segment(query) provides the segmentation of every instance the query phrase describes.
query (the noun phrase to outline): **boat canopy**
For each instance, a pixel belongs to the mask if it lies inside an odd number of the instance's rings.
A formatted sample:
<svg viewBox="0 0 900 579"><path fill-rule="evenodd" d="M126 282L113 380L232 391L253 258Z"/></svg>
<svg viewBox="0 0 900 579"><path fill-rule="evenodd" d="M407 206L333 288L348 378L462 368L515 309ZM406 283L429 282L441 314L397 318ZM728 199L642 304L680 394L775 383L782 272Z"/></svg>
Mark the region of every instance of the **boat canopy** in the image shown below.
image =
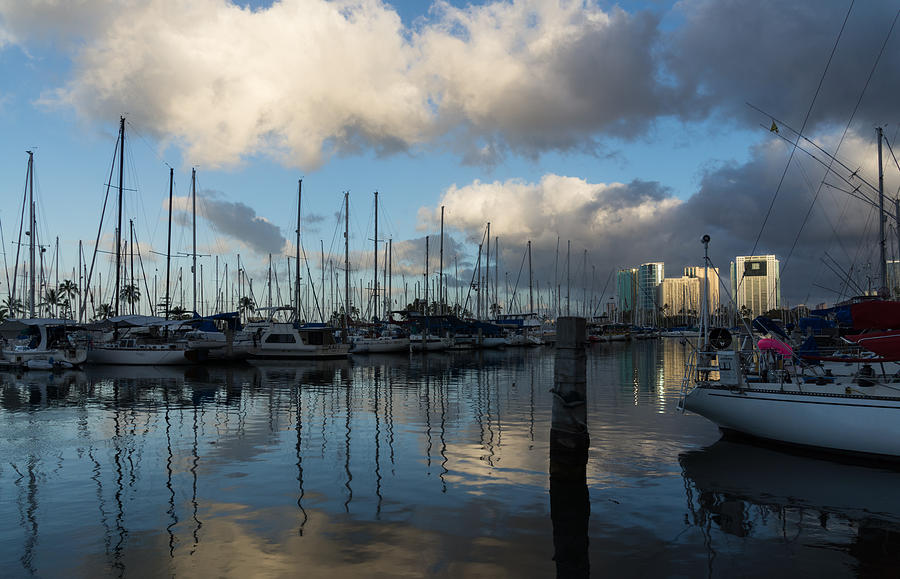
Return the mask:
<svg viewBox="0 0 900 579"><path fill-rule="evenodd" d="M752 323L753 329L762 333L766 333L775 335L783 339L788 339L788 336L777 322L768 317L760 315L755 318Z"/></svg>

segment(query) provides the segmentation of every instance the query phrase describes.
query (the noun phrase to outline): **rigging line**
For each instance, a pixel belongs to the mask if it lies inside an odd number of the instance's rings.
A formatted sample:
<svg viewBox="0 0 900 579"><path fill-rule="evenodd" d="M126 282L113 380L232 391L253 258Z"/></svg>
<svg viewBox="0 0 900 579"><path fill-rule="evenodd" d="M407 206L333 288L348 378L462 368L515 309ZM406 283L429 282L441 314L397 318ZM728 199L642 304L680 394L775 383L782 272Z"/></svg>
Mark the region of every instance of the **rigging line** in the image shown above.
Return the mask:
<svg viewBox="0 0 900 579"><path fill-rule="evenodd" d="M147 277L142 258L140 247L140 243L135 235L136 243L132 244L137 247L137 253L145 288L146 296L149 307L150 315L155 315L155 310L154 305L152 302L152 295L149 288Z"/></svg>
<svg viewBox="0 0 900 579"><path fill-rule="evenodd" d="M825 176L818 186L791 247L791 248L781 268L781 276L785 272L805 226L809 219L825 183ZM837 241L840 246L849 257L849 254L844 247L837 233L837 230L827 213L823 211L824 218L830 227L833 235L832 240ZM797 165L810 190L812 188L812 184L806 171L801 164Z"/></svg>
<svg viewBox="0 0 900 579"><path fill-rule="evenodd" d="M853 7L855 0L851 0L848 10L823 71L820 80L801 127L800 134L804 131L818 96L836 50ZM795 142L769 207L750 255L755 255L758 245L767 222L771 214L787 173L795 154L799 140L799 136L797 142Z"/></svg>
<svg viewBox="0 0 900 579"><path fill-rule="evenodd" d="M101 237L106 208L108 203L116 160L121 134L117 137L113 157L110 168L110 174L107 180L107 186L98 227L98 231L95 241L95 246L91 261L89 272L83 288L85 292L89 291L99 246L99 242ZM86 309L87 300L83 300L79 317L80 320ZM93 306L93 294L91 294L91 301Z"/></svg>
<svg viewBox="0 0 900 579"><path fill-rule="evenodd" d="M4 270L6 278L7 288L8 295L10 295L9 272L7 257L7 254L5 248L5 241L3 236L2 225L2 220L0 220L0 250L3 254L4 266Z"/></svg>
<svg viewBox="0 0 900 579"><path fill-rule="evenodd" d="M897 20L897 16L900 16L900 11L899 9L886 36L879 52L869 72L867 79L848 120L838 144L835 149L835 157L840 148L850 128L852 122L856 114L882 56L887 43L891 36ZM826 172L816 191L814 198L802 222L783 266L782 275L785 271L802 232L808 220L814 206L818 199L828 174ZM827 168L830 172L835 159L831 157Z"/></svg>
<svg viewBox="0 0 900 579"><path fill-rule="evenodd" d="M899 164L896 156L891 146L889 141L885 138L884 139L885 143L886 143L897 168L900 170L900 162ZM900 186L898 186L898 195L896 196L900 197Z"/></svg>
<svg viewBox="0 0 900 579"><path fill-rule="evenodd" d="M794 134L830 159L835 163L845 170L852 176L858 179L870 189L874 195L878 191L877 187L861 176L854 170L839 159L830 153L821 146L784 121L774 116L751 103L747 102L746 105L751 108L770 118L777 124L779 129L787 129ZM812 158L824 166L828 166L823 161L803 147L798 147L804 152ZM794 145L794 142L778 132L774 134L788 143ZM836 172L833 174L849 184L851 184L849 180ZM770 131L770 128L763 125L759 125L766 129Z"/></svg>
<svg viewBox="0 0 900 579"><path fill-rule="evenodd" d="M524 265L527 254L527 247L526 250L523 254L522 262L521 262L514 289L512 296L510 300L511 303L516 303L516 299L518 288L518 284L520 280Z"/></svg>
<svg viewBox="0 0 900 579"><path fill-rule="evenodd" d="M805 153L813 160L820 164L827 169L829 166L823 159L801 146L795 144L785 136L778 134L777 137L794 146L801 151ZM877 201L870 199L860 190L859 184L853 189L859 193L861 199L873 206L878 206ZM854 173L847 166L823 149L816 147L828 158L837 163L852 173ZM852 187L853 185L849 178L845 177L837 172L831 171L833 175L848 185ZM875 188L863 178L857 175L856 178L873 190L873 192L878 192Z"/></svg>

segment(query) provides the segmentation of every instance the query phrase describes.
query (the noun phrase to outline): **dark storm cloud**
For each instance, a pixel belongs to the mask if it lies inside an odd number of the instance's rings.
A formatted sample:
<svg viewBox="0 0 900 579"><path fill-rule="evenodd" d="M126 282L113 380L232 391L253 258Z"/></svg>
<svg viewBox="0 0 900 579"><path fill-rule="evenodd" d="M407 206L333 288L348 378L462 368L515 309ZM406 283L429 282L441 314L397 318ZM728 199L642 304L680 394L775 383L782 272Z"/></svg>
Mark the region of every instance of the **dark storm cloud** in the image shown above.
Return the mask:
<svg viewBox="0 0 900 579"><path fill-rule="evenodd" d="M198 214L207 221L214 231L244 244L254 252L264 255L269 253L278 254L285 248L286 240L279 228L264 218L257 215L254 209L243 203L224 200L221 193L207 190L200 193L197 200ZM177 222L183 225L190 225L190 198L175 198L174 208L179 211L176 217Z"/></svg>

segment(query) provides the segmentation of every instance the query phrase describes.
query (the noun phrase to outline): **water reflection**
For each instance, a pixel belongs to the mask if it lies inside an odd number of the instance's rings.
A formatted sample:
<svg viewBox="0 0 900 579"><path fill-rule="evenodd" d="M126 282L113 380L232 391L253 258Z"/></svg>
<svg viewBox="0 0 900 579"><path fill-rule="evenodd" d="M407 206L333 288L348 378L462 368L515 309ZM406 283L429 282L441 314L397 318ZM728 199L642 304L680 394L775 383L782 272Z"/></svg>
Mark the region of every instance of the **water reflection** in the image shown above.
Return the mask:
<svg viewBox="0 0 900 579"><path fill-rule="evenodd" d="M556 573L548 475L555 353L551 348L419 356L372 356L333 362L184 368L96 368L60 373L0 373L0 520L0 564L5 576L288 576L300 568L310 575L369 575L543 577ZM750 560L755 568L771 569L771 561L852 576L874 564L873 537L894 544L880 531L896 524L893 504L874 499L873 486L896 484L892 472L880 483L858 473L846 477L845 503L823 502L802 485L779 494L745 473L745 489L736 489L700 474L726 459L705 449L719 437L716 429L699 417L675 413L679 376L672 376L684 354L675 340L593 346L586 350L586 409L591 432L586 469L577 494L579 514L589 513L587 550L593 568L614 575L727 575ZM773 510L768 495L792 497L804 507ZM834 473L823 473L822 480L841 478Z"/></svg>
<svg viewBox="0 0 900 579"><path fill-rule="evenodd" d="M769 448L722 440L707 448L682 454L679 459L683 472L690 523L703 531L708 552L709 576L721 573L734 555L735 545L724 536L738 537L743 545L760 538L773 539L787 547L806 545L843 555L852 555L855 560L854 573L860 576L888 576L897 574L897 553L900 546L900 502L896 490L900 484L900 470L840 463L830 459L787 453ZM773 556L785 555L773 550Z"/></svg>

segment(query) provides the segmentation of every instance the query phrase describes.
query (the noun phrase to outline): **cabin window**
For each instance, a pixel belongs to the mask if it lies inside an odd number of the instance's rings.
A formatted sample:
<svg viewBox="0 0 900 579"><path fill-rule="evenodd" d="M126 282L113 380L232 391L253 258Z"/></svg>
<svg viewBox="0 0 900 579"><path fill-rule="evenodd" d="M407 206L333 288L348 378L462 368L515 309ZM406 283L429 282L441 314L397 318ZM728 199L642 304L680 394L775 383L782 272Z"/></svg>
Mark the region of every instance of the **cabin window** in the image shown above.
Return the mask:
<svg viewBox="0 0 900 579"><path fill-rule="evenodd" d="M311 345L323 345L324 343L323 332L302 332L304 343Z"/></svg>
<svg viewBox="0 0 900 579"><path fill-rule="evenodd" d="M266 343L296 343L296 337L292 334L270 334L265 340Z"/></svg>

